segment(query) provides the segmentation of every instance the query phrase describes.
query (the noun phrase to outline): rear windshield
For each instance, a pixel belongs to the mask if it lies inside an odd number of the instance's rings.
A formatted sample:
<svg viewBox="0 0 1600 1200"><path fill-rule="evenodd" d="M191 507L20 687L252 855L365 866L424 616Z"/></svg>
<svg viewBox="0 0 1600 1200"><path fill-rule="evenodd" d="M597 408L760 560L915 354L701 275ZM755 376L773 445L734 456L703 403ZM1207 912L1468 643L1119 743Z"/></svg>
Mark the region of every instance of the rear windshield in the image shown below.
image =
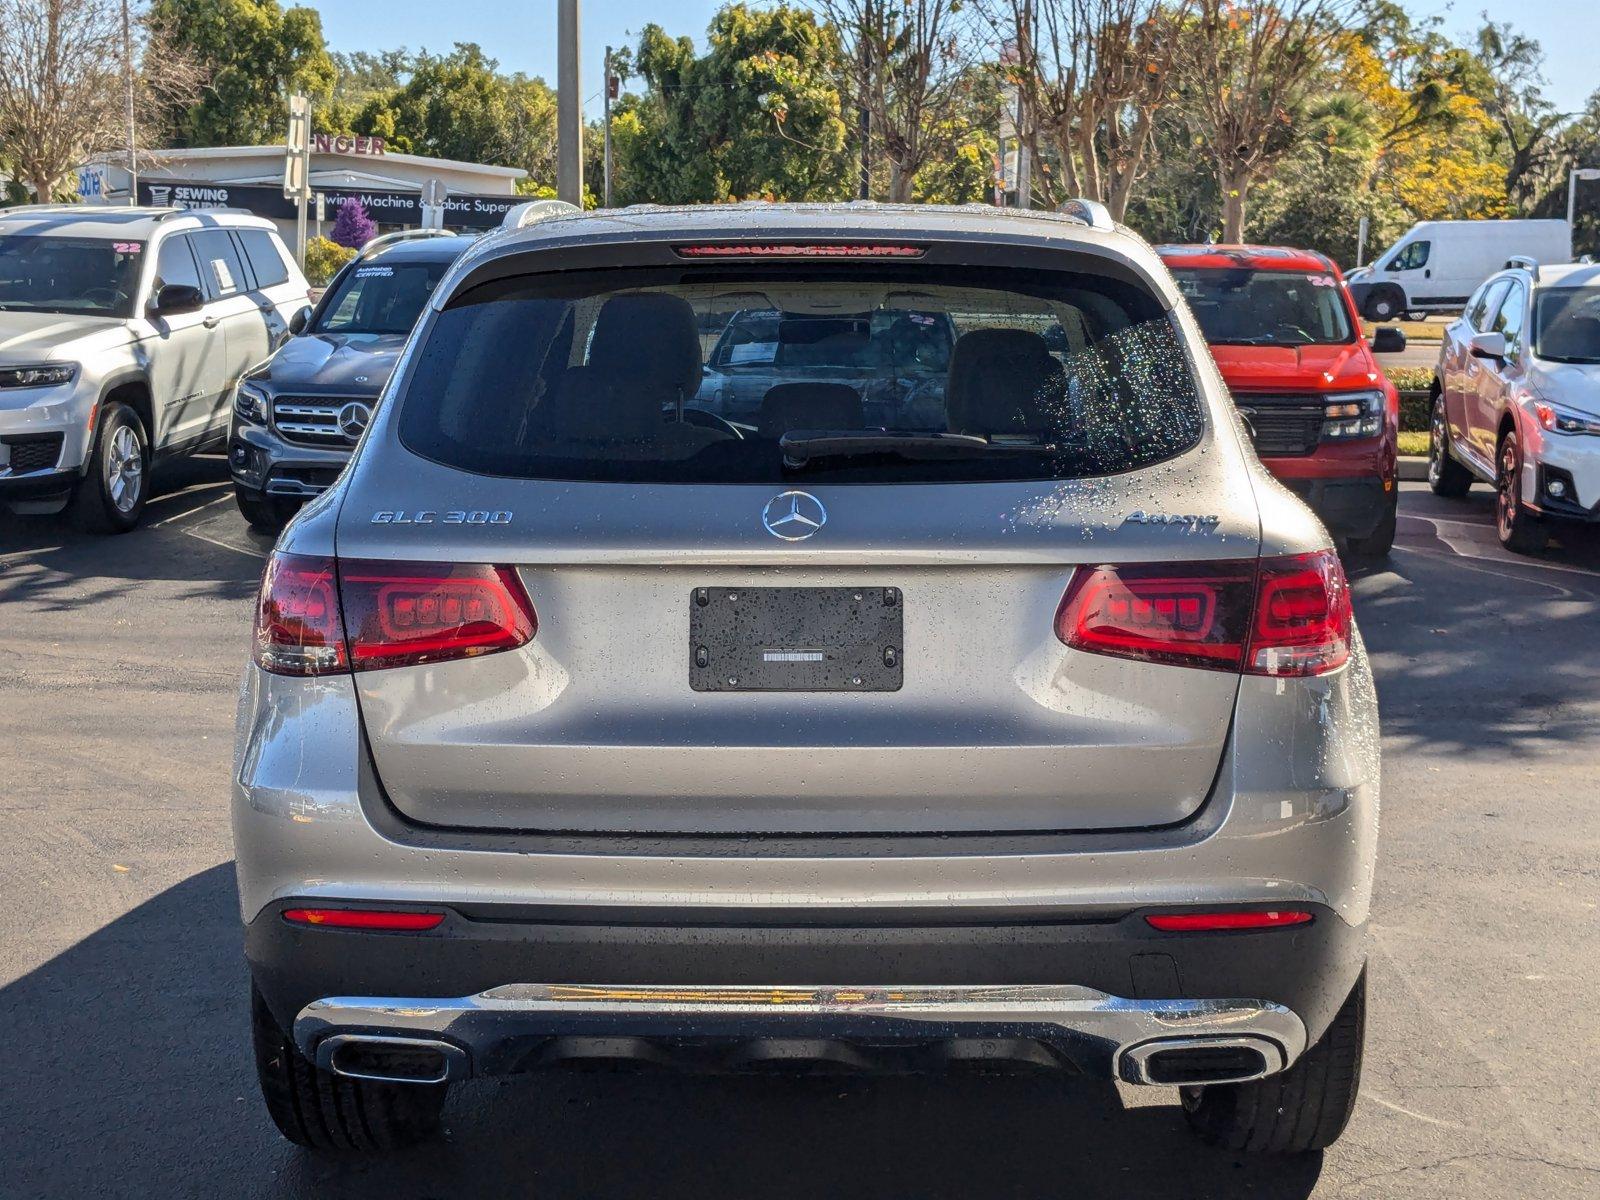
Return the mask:
<svg viewBox="0 0 1600 1200"><path fill-rule="evenodd" d="M1537 357L1551 361L1586 364L1600 363L1600 288L1541 289L1536 301L1535 339L1534 352Z"/></svg>
<svg viewBox="0 0 1600 1200"><path fill-rule="evenodd" d="M1217 345L1278 345L1341 344L1353 341L1354 333L1337 280L1331 273L1304 273L1233 268L1175 269L1173 274L1209 343Z"/></svg>
<svg viewBox="0 0 1600 1200"><path fill-rule="evenodd" d="M1128 471L1175 456L1196 444L1205 428L1202 404L1176 328L1157 298L1137 286L1104 276L1021 270L806 265L735 268L659 268L535 275L487 283L453 300L427 333L403 388L399 436L414 453L470 472L522 478L658 483L923 482L1070 478Z"/></svg>

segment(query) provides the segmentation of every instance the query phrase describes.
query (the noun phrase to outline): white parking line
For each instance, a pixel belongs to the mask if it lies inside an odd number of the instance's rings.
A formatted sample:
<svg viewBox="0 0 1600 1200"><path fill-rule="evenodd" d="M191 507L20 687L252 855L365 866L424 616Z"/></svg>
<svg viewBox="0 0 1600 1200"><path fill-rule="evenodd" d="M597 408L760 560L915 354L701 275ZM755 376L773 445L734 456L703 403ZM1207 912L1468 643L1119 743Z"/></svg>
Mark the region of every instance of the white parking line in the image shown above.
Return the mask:
<svg viewBox="0 0 1600 1200"><path fill-rule="evenodd" d="M270 555L270 548L263 549L250 544L243 544L228 542L212 536L198 529L186 529L182 531L189 536L227 550L264 560Z"/></svg>
<svg viewBox="0 0 1600 1200"><path fill-rule="evenodd" d="M163 526L181 519L192 514L228 501L232 497L227 494L208 500L194 507L152 523L151 528Z"/></svg>
<svg viewBox="0 0 1600 1200"><path fill-rule="evenodd" d="M1467 569L1487 574L1513 582L1534 584L1556 591L1562 599L1574 596L1570 590L1551 582L1495 570L1478 564L1508 561L1489 556L1457 552L1447 555L1420 547L1396 545L1393 550L1428 557L1453 558L1462 560ZM1534 562L1521 563L1513 560L1506 564L1524 566L1532 570L1555 571L1580 575L1600 587L1600 575L1584 569Z"/></svg>

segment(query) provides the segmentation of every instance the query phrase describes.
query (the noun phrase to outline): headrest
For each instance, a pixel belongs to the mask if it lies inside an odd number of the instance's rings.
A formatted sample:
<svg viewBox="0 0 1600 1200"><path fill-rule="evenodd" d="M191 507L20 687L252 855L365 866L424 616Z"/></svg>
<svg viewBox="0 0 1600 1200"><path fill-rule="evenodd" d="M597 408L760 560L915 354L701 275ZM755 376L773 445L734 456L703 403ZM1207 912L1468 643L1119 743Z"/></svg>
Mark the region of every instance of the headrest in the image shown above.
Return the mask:
<svg viewBox="0 0 1600 1200"><path fill-rule="evenodd" d="M697 320L692 306L681 297L656 293L623 293L607 299L598 313L589 348L588 366L611 375L645 376L669 390L681 390L685 398L692 398L702 382L702 365Z"/></svg>
<svg viewBox="0 0 1600 1200"><path fill-rule="evenodd" d="M1034 332L1012 329L981 329L966 334L957 339L952 353L946 395L948 427L951 431L985 434L1036 431L1040 428L1039 407L1043 390L1059 377L1061 367L1050 353L1045 338Z"/></svg>
<svg viewBox="0 0 1600 1200"><path fill-rule="evenodd" d="M858 391L848 385L833 383L792 382L774 386L764 394L760 409L759 425L762 435L775 438L795 429L862 429L865 424L864 410Z"/></svg>

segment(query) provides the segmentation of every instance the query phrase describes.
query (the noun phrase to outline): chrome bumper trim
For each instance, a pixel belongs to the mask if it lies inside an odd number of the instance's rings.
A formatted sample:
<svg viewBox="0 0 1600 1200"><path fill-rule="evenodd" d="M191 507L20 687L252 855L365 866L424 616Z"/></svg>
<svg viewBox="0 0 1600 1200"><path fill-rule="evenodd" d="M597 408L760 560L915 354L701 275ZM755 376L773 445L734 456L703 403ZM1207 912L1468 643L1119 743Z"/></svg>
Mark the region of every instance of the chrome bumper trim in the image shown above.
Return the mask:
<svg viewBox="0 0 1600 1200"><path fill-rule="evenodd" d="M1128 1083L1149 1083L1142 1065L1153 1051L1180 1043L1243 1039L1263 1049L1270 1071L1288 1068L1305 1049L1306 1031L1299 1017L1283 1006L1260 1000L1129 999L1074 985L842 987L510 984L461 998L329 997L307 1004L294 1022L295 1041L309 1059L322 1062L324 1040L365 1034L373 1038L436 1039L458 1046L466 1053L450 1062L450 1078L497 1073L512 1043L545 1036L906 1038L1029 1037L1073 1043Z"/></svg>

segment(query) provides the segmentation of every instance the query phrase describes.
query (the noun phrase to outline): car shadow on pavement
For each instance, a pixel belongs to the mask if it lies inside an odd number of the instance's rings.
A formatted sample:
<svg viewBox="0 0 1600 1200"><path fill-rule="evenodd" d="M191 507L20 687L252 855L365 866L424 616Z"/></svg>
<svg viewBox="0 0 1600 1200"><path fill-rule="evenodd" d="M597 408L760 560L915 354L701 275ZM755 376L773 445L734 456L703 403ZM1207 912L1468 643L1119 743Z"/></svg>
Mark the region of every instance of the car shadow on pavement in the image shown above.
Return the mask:
<svg viewBox="0 0 1600 1200"><path fill-rule="evenodd" d="M734 1197L1050 1197L1195 1200L1241 1196L1298 1200L1310 1194L1321 1172L1321 1157L1250 1159L1206 1149L1190 1138L1175 1103L1123 1109L1112 1086L1058 1077L708 1078L642 1074L553 1074L459 1086L446 1109L444 1139L387 1159L308 1154L281 1140L269 1124L250 1069L246 989L230 864L222 864L174 885L0 990L0 1020L7 1031L6 1085L0 1092L4 1188L29 1197L109 1196L412 1197Z"/></svg>
<svg viewBox="0 0 1600 1200"><path fill-rule="evenodd" d="M1456 556L1442 544L1418 538L1412 552L1399 551L1385 563L1360 566L1350 571L1355 612L1378 678L1380 711L1385 741L1438 752L1489 757L1521 757L1558 748L1562 742L1591 732L1600 702L1600 576L1575 569L1549 570L1538 560L1502 562Z"/></svg>
<svg viewBox="0 0 1600 1200"><path fill-rule="evenodd" d="M182 535L183 528L211 512L234 513L230 479L225 459L207 456L182 459L160 466L152 476L152 492L138 527L125 534L105 535L78 533L63 515L19 517L0 509L0 601L29 600L45 606L70 607L113 597L129 582L165 580L198 585L196 594L226 599L248 599L260 579L260 557ZM250 537L243 523L239 520L240 537ZM264 547L270 548L270 539L261 538Z"/></svg>

